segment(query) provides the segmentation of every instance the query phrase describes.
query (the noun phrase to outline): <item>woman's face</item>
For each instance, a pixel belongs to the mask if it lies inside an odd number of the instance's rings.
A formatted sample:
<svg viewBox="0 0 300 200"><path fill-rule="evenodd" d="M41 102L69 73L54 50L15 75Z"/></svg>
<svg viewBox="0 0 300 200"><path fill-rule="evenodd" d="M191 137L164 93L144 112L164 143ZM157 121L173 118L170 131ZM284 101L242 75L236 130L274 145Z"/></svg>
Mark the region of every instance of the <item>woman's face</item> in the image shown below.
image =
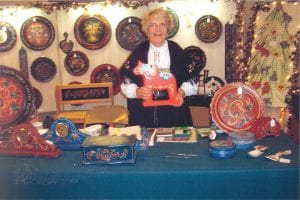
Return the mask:
<svg viewBox="0 0 300 200"><path fill-rule="evenodd" d="M157 47L159 47L163 45L168 35L168 26L167 22L164 18L156 16L151 16L150 19L149 23L148 36L150 43Z"/></svg>

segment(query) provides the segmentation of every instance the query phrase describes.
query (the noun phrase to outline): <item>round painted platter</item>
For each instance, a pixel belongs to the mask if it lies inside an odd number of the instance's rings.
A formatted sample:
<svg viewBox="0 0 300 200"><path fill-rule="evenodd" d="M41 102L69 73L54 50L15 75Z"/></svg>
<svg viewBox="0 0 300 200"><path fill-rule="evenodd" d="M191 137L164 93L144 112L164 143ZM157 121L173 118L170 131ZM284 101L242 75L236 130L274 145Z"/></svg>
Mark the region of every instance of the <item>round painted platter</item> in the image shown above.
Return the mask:
<svg viewBox="0 0 300 200"><path fill-rule="evenodd" d="M178 31L179 27L179 19L176 13L173 9L166 7L167 8L163 8L166 9L170 14L171 20L172 20L174 25L173 29L170 30L168 34L167 38L171 38L171 37L175 36Z"/></svg>
<svg viewBox="0 0 300 200"><path fill-rule="evenodd" d="M90 79L91 83L99 83L112 82L113 86L113 92L115 96L120 90L121 81L118 68L113 65L109 64L103 64L98 66L92 71L92 73Z"/></svg>
<svg viewBox="0 0 300 200"><path fill-rule="evenodd" d="M256 120L263 115L263 101L255 90L251 87L245 84L241 83L232 83L224 85L221 89L217 90L212 99L210 106L210 110L213 121L217 124L218 127L226 132L236 131L243 130L249 130Z"/></svg>
<svg viewBox="0 0 300 200"><path fill-rule="evenodd" d="M54 27L50 21L47 18L39 16L35 16L26 20L22 25L20 35L23 42L27 47L33 50L43 50L50 46L54 40L55 36L55 32Z"/></svg>
<svg viewBox="0 0 300 200"><path fill-rule="evenodd" d="M32 87L27 79L18 71L14 69L4 65L0 65L0 123L0 131L5 129L16 124L24 121L31 115L33 108L33 103Z"/></svg>
<svg viewBox="0 0 300 200"><path fill-rule="evenodd" d="M80 76L86 73L89 67L89 60L88 58L83 52L79 51L73 51L69 53L68 53L64 61L64 65L66 69L71 75L76 76Z"/></svg>
<svg viewBox="0 0 300 200"><path fill-rule="evenodd" d="M211 43L214 42L219 39L222 33L222 25L218 18L214 17L216 16L209 15L205 15L198 19L195 25L195 31L197 38L203 42L207 43Z"/></svg>
<svg viewBox="0 0 300 200"><path fill-rule="evenodd" d="M205 67L206 63L206 56L204 52L201 48L194 46L189 46L184 49L184 50L192 60L191 70L192 72L196 70L199 73Z"/></svg>
<svg viewBox="0 0 300 200"><path fill-rule="evenodd" d="M116 36L117 40L121 47L127 50L134 50L139 44L143 42L147 39L141 28L141 19L140 19L136 17L127 17L120 21L116 29Z"/></svg>
<svg viewBox="0 0 300 200"><path fill-rule="evenodd" d="M96 50L101 48L107 44L110 39L111 35L111 27L109 22L104 16L100 15L94 15L92 16L85 14L79 17L75 23L74 27L74 31L75 37L78 43L85 48L91 50Z"/></svg>
<svg viewBox="0 0 300 200"><path fill-rule="evenodd" d="M16 45L17 35L15 29L14 30L13 26L6 22L0 21L0 52L5 52L9 50L14 47L15 43Z"/></svg>
<svg viewBox="0 0 300 200"><path fill-rule="evenodd" d="M224 86L225 83L224 82L222 79L216 76L210 76L206 78L205 83L205 87L206 91L209 96L213 96L216 91L220 89L220 88Z"/></svg>
<svg viewBox="0 0 300 200"><path fill-rule="evenodd" d="M34 102L34 104L37 110L41 105L43 100L41 92L35 87L33 87Z"/></svg>
<svg viewBox="0 0 300 200"><path fill-rule="evenodd" d="M55 77L56 73L56 66L55 64L50 58L46 57L41 57L36 59L35 59L31 65L31 74L35 80L39 81L40 82L48 82L52 80Z"/></svg>

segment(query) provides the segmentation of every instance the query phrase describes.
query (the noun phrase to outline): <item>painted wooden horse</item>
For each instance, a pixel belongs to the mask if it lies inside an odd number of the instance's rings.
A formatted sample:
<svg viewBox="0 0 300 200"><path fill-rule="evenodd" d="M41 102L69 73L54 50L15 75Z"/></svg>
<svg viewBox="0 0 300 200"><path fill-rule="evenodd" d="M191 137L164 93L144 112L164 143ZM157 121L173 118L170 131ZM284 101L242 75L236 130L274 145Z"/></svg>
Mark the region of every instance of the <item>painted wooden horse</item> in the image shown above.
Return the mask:
<svg viewBox="0 0 300 200"><path fill-rule="evenodd" d="M172 105L177 106L175 105L180 105L180 100L176 98L177 96L177 86L175 76L169 72L164 72L160 71L155 67L152 66L148 64L143 63L139 61L136 67L134 68L133 73L137 75L142 75L143 79L143 83L145 87L147 87L151 89L152 96L149 98L143 101L143 105L146 107L147 106L155 106Z"/></svg>

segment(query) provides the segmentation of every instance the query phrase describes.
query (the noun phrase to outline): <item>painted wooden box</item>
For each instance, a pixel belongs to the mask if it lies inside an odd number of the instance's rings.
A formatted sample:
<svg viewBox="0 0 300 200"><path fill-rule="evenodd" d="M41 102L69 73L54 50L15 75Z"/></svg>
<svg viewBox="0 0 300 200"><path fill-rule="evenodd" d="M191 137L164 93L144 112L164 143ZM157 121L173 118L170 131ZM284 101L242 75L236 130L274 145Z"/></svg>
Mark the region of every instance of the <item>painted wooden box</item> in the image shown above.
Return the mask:
<svg viewBox="0 0 300 200"><path fill-rule="evenodd" d="M135 163L136 157L136 153L135 144L136 140L135 136L96 136L94 137L87 137L82 144L83 156L83 164L108 164L129 163Z"/></svg>

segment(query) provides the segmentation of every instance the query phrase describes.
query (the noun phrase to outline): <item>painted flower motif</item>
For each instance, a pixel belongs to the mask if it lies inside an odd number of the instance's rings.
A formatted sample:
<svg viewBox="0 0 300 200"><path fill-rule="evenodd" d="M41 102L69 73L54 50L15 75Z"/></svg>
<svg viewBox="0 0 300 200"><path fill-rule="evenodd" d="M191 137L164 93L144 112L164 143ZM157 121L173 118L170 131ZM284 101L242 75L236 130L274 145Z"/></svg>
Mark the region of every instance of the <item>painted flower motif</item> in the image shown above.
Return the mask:
<svg viewBox="0 0 300 200"><path fill-rule="evenodd" d="M277 73L275 70L270 78L271 81L277 81L278 80Z"/></svg>
<svg viewBox="0 0 300 200"><path fill-rule="evenodd" d="M259 81L253 81L251 84L251 86L255 88L256 89L257 89L261 87L261 82Z"/></svg>
<svg viewBox="0 0 300 200"><path fill-rule="evenodd" d="M292 17L287 14L288 13L283 13L282 18L283 16L283 21L288 23L292 21Z"/></svg>
<svg viewBox="0 0 300 200"><path fill-rule="evenodd" d="M267 94L269 94L271 89L269 84L270 83L267 82L263 83L262 90L261 94L262 92L262 95Z"/></svg>
<svg viewBox="0 0 300 200"><path fill-rule="evenodd" d="M288 48L289 47L289 43L286 41L282 41L281 43L280 41L280 45L284 50L284 48Z"/></svg>
<svg viewBox="0 0 300 200"><path fill-rule="evenodd" d="M264 103L267 105L272 105L272 103L271 98L267 97L265 98L263 98Z"/></svg>
<svg viewBox="0 0 300 200"><path fill-rule="evenodd" d="M277 86L280 91L284 89L285 87L283 83L279 83L281 84L277 84L279 85Z"/></svg>

